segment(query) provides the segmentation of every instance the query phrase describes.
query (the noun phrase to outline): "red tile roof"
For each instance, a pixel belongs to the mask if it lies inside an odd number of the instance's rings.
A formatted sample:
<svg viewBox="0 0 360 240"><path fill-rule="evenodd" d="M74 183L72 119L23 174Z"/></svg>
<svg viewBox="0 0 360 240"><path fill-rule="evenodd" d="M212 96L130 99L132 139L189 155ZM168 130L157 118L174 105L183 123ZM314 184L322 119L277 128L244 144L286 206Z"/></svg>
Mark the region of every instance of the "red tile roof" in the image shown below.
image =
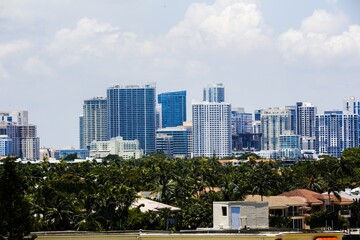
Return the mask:
<svg viewBox="0 0 360 240"><path fill-rule="evenodd" d="M326 194L320 194L320 193L305 189L296 189L291 191L280 194L280 196L296 197L300 197L304 198L309 205L320 205L324 203L328 198L327 192ZM337 199L332 193L330 196L331 201L335 204L351 204L353 201L351 199L345 198Z"/></svg>
<svg viewBox="0 0 360 240"><path fill-rule="evenodd" d="M323 200L324 198L322 194L312 191L305 189L296 189L294 190L280 194L280 196L297 197L301 197L305 198L307 203L310 205L318 205L323 204Z"/></svg>

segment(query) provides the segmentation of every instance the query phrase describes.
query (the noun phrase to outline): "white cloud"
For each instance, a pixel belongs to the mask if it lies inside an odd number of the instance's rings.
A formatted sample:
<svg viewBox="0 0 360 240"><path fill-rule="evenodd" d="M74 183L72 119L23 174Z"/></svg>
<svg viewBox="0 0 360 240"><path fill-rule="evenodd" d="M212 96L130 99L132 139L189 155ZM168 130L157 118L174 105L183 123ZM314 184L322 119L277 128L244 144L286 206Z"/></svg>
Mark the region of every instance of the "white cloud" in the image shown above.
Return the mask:
<svg viewBox="0 0 360 240"><path fill-rule="evenodd" d="M301 24L301 31L305 33L321 33L330 34L335 33L343 28L348 22L348 18L345 14L341 13L336 14L330 13L325 10L315 10L311 16L303 20Z"/></svg>
<svg viewBox="0 0 360 240"><path fill-rule="evenodd" d="M26 40L16 40L6 43L0 43L0 59L12 54L16 53L21 52L30 47L30 43Z"/></svg>
<svg viewBox="0 0 360 240"><path fill-rule="evenodd" d="M278 45L282 53L285 60L289 63L294 63L303 61L317 64L322 66L332 64L347 66L352 65L360 65L360 25L351 25L344 31L335 35L334 32L339 26L339 24L335 24L337 18L339 17L322 11L315 11L312 16L304 20L300 30L290 29L286 32L280 35L278 39Z"/></svg>
<svg viewBox="0 0 360 240"><path fill-rule="evenodd" d="M45 62L40 59L36 57L31 57L27 59L23 67L23 69L29 73L34 74L43 74L47 75L51 73L51 70Z"/></svg>
<svg viewBox="0 0 360 240"><path fill-rule="evenodd" d="M148 67L158 69L162 68L167 69L173 65L168 59L175 58L186 59L178 65L188 69L187 60L193 53L208 54L214 51L226 51L231 54L245 53L261 47L268 43L270 39L266 34L262 15L255 4L248 4L240 0L217 0L214 4L196 3L190 5L183 20L176 24L164 35L145 41L141 40L134 32L124 32L110 23L103 23L95 19L83 18L79 20L74 28L64 28L58 31L53 40L47 47L48 52L57 57L62 65L76 65L87 59L91 60L104 57L107 61L133 61L143 65L148 63ZM162 61L167 61L162 65Z"/></svg>
<svg viewBox="0 0 360 240"><path fill-rule="evenodd" d="M62 57L61 62L67 64L71 64L79 62L84 57L105 57L109 55L122 56L120 55L128 54L131 50L136 49L137 41L137 37L135 33L122 32L117 28L108 23L100 23L95 19L84 18L78 21L75 29L70 29L64 28L57 32L54 40L47 48L50 53L54 54L58 54ZM150 51L148 44L143 52Z"/></svg>
<svg viewBox="0 0 360 240"><path fill-rule="evenodd" d="M174 48L178 48L205 49L218 49L227 48L246 52L256 48L266 43L268 39L264 32L263 19L262 15L255 4L248 4L238 0L217 0L214 4L210 5L203 3L195 3L190 6L187 11L184 19L170 30L168 34L168 41L172 42Z"/></svg>

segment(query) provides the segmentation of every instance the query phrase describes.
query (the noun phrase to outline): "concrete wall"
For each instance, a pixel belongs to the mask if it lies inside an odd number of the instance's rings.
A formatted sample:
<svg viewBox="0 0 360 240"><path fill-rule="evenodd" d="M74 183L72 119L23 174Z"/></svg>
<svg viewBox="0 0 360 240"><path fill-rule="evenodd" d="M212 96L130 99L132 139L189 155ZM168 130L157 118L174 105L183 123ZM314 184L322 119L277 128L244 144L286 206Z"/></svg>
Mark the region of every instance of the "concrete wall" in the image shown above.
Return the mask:
<svg viewBox="0 0 360 240"><path fill-rule="evenodd" d="M213 202L213 228L218 229L231 229L231 207L240 207L240 228L244 228L245 226L249 228L256 229L263 229L269 227L269 211L267 202L249 202L236 201L232 202ZM226 207L226 216L223 215L222 207Z"/></svg>

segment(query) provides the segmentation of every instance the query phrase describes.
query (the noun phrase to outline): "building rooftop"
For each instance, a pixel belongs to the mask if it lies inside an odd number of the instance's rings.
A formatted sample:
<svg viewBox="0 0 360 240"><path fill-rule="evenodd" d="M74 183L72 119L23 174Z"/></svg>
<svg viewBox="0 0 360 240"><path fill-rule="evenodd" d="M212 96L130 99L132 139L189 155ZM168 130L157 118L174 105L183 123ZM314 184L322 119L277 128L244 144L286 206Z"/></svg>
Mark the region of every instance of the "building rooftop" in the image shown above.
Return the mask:
<svg viewBox="0 0 360 240"><path fill-rule="evenodd" d="M298 198L289 197L285 196L263 196L263 201L264 201L268 202L269 206L269 209L282 209L287 208L293 206L306 206L307 204L302 200ZM246 202L261 201L261 196L259 195L247 195L245 199Z"/></svg>

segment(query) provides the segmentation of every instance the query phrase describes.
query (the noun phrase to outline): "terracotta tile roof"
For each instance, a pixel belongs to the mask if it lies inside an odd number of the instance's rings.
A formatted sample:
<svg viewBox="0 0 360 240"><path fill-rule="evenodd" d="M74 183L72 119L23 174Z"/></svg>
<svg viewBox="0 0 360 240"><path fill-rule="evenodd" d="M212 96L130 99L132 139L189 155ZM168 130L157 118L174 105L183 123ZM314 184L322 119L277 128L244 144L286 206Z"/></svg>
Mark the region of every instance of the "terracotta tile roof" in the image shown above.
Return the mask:
<svg viewBox="0 0 360 240"><path fill-rule="evenodd" d="M310 205L319 205L323 204L323 202L324 196L321 194L310 190L304 189L297 189L287 192L285 192L279 195L280 196L297 197L301 197L305 199L306 199L306 203L307 203Z"/></svg>
<svg viewBox="0 0 360 240"><path fill-rule="evenodd" d="M327 193L320 194L320 193L305 189L296 189L291 191L280 194L279 196L298 197L304 198L307 204L312 205L320 205L324 203L328 198L328 197ZM332 193L330 197L332 203L334 204L345 205L352 204L353 201L350 199L342 197L340 202Z"/></svg>
<svg viewBox="0 0 360 240"><path fill-rule="evenodd" d="M264 201L268 202L270 210L271 209L283 209L287 208L291 206L305 206L307 205L304 201L294 198L283 196L263 196L263 201ZM261 196L259 195L247 195L244 201L261 201Z"/></svg>

